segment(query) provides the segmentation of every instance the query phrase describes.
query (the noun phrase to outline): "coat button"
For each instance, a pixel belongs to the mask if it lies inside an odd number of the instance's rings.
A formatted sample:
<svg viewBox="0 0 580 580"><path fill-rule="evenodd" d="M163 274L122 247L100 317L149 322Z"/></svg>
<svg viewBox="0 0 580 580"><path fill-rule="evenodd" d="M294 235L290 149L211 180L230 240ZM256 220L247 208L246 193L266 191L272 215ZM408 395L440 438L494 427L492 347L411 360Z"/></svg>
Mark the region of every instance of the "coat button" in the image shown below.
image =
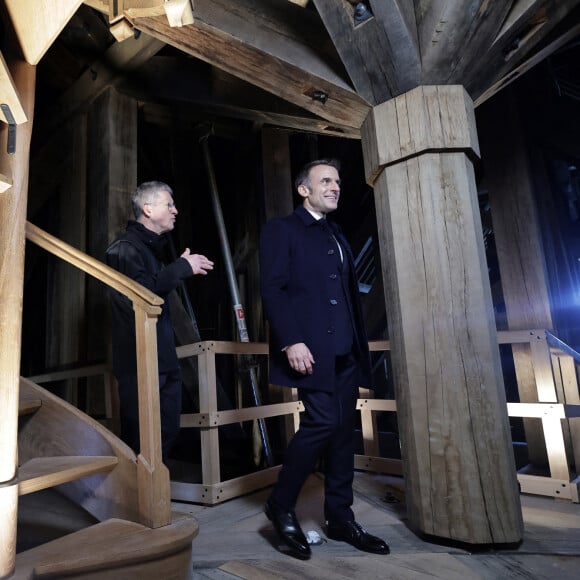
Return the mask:
<svg viewBox="0 0 580 580"><path fill-rule="evenodd" d="M332 255L336 252L332 249L329 249L328 251L328 255Z"/></svg>
<svg viewBox="0 0 580 580"><path fill-rule="evenodd" d="M338 303L336 299L330 299L330 304L333 305L337 305Z"/></svg>
<svg viewBox="0 0 580 580"><path fill-rule="evenodd" d="M334 273L329 275L330 279L334 280L337 279L338 275L337 277L337 274Z"/></svg>
<svg viewBox="0 0 580 580"><path fill-rule="evenodd" d="M330 334L334 333L335 329L334 326L330 326L329 328L328 326L327 333Z"/></svg>

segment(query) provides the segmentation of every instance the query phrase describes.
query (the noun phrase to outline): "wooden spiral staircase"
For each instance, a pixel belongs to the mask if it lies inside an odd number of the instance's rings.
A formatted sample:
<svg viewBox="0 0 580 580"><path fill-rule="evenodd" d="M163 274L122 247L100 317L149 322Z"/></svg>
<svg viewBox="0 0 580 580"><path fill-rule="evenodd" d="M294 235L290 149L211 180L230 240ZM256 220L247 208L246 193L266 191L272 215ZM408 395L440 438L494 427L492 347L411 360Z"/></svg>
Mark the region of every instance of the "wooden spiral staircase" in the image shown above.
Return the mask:
<svg viewBox="0 0 580 580"><path fill-rule="evenodd" d="M22 496L53 487L93 517L95 524L68 535L17 554L12 572L2 577L16 579L39 578L86 578L128 578L135 574L142 578L189 578L192 541L198 533L197 521L190 516L171 512L169 473L161 461L155 323L161 299L113 270L28 223L27 228L28 239L122 292L132 300L136 311L140 391L145 402L140 410L142 435L141 452L138 456L108 429L72 405L27 379L20 378L18 398L18 480L0 490L0 503L6 516L0 532L3 538L16 538L16 506L10 509L11 494L17 488L17 495ZM2 546L0 556L5 562L14 557L15 546L13 541Z"/></svg>

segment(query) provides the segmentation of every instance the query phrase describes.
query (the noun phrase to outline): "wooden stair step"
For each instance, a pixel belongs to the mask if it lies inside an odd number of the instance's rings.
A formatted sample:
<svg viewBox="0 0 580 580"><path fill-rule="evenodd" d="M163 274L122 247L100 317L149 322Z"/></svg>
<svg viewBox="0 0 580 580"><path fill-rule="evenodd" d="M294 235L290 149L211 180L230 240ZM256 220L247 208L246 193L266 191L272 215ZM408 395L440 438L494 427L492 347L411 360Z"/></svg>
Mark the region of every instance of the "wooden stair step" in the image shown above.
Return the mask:
<svg viewBox="0 0 580 580"><path fill-rule="evenodd" d="M20 399L19 404L19 416L27 415L33 413L41 407L42 403L41 399Z"/></svg>
<svg viewBox="0 0 580 580"><path fill-rule="evenodd" d="M19 487L19 495L23 495L52 487L78 479L93 474L111 471L118 463L117 457L107 456L58 456L56 457L40 457L31 459L19 467L18 473Z"/></svg>
<svg viewBox="0 0 580 580"><path fill-rule="evenodd" d="M151 529L140 524L118 519L110 519L17 555L15 576L15 580L46 577L55 578L67 577L99 570L111 570L133 564L143 564L150 562L153 567L155 561L159 560L157 568L143 568L141 577L164 578L164 558L190 547L199 530L198 521L189 514L173 513L171 525Z"/></svg>

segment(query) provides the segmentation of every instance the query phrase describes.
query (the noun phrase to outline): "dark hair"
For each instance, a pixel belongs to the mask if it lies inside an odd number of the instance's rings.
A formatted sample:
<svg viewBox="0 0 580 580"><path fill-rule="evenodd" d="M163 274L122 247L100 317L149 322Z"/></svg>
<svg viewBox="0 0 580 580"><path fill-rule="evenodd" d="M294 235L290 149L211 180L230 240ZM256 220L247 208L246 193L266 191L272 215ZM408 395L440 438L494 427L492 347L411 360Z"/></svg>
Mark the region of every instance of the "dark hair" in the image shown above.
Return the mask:
<svg viewBox="0 0 580 580"><path fill-rule="evenodd" d="M136 219L138 219L143 213L142 209L145 204L150 203L156 199L161 192L166 191L173 197L173 189L167 184L160 181L148 181L150 182L145 182L138 186L131 196L132 208Z"/></svg>
<svg viewBox="0 0 580 580"><path fill-rule="evenodd" d="M334 167L338 171L340 171L340 161L336 159L332 158L316 160L310 162L304 165L300 170L296 177L294 184L296 191L300 185L305 185L309 188L311 187L310 178L310 170L314 167L321 165L326 165Z"/></svg>

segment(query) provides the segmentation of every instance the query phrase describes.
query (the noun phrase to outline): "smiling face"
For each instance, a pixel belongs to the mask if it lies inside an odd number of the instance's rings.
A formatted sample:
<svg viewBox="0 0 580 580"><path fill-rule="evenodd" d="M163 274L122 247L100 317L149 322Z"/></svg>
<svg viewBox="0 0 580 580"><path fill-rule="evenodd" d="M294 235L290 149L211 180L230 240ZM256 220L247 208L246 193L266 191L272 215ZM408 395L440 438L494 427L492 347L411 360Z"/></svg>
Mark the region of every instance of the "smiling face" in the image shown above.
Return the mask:
<svg viewBox="0 0 580 580"><path fill-rule="evenodd" d="M309 183L301 184L298 188L298 193L303 197L303 206L309 210L324 215L337 209L340 192L340 180L338 170L333 166L321 164L311 168L309 172Z"/></svg>
<svg viewBox="0 0 580 580"><path fill-rule="evenodd" d="M160 234L173 230L178 212L174 204L171 194L167 191L161 190L150 201L143 204L142 209L143 214L139 220L147 228L155 233Z"/></svg>

